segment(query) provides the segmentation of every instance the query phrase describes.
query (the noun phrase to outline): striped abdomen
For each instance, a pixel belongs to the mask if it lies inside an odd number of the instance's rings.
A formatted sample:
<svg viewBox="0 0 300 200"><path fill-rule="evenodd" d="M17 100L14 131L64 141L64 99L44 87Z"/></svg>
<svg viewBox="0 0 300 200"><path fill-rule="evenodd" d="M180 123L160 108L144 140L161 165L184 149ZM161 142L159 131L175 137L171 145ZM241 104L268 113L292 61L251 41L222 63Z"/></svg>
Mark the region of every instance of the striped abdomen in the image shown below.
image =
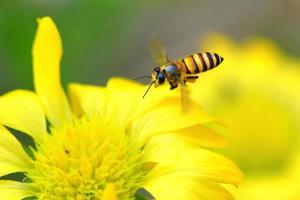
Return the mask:
<svg viewBox="0 0 300 200"><path fill-rule="evenodd" d="M195 74L207 71L216 67L224 60L222 57L215 53L212 53L207 52L203 53L199 53L193 54L182 59L182 64L183 62L185 69L186 67L186 74Z"/></svg>

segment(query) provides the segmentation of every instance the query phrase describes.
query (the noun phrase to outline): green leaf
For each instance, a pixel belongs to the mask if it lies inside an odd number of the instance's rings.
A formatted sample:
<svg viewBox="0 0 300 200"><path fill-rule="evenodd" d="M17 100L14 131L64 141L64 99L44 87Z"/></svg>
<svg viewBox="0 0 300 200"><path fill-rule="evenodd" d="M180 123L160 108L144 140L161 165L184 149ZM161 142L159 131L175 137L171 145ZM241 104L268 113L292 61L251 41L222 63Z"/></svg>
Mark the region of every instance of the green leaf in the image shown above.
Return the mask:
<svg viewBox="0 0 300 200"><path fill-rule="evenodd" d="M137 190L135 194L135 200L155 200L155 199L151 193L149 192L144 188L141 188Z"/></svg>

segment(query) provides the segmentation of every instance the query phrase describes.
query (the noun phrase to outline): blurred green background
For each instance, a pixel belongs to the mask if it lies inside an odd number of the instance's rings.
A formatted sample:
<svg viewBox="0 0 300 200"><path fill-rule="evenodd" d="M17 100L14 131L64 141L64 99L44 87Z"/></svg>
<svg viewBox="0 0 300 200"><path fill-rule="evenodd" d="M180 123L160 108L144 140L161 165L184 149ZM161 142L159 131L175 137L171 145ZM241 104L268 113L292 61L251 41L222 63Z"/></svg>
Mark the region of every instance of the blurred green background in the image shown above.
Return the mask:
<svg viewBox="0 0 300 200"><path fill-rule="evenodd" d="M33 88L32 79L32 73L31 48L37 24L36 17L48 15L53 17L61 33L64 46L64 54L62 64L62 78L65 85L69 82L78 82L96 84L104 84L110 76L123 76L131 78L150 73L154 65L148 47L148 42L153 35L159 35L167 44L169 55L174 58L184 56L197 50L200 40L209 33L217 31L225 34L236 40L241 40L250 36L264 36L272 39L289 53L296 56L300 56L300 41L298 36L300 31L300 23L299 16L300 2L296 0L255 0L251 1L241 0L190 0L186 1L176 0L129 1L119 0L35 0L0 0L0 93L17 88Z"/></svg>

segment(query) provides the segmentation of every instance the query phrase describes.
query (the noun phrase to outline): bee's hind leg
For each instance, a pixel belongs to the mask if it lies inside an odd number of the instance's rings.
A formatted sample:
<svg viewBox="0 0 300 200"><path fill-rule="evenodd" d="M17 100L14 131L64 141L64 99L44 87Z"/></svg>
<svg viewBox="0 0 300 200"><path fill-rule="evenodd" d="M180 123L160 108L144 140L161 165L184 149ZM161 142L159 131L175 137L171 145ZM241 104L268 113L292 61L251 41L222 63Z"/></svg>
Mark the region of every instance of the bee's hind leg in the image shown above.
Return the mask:
<svg viewBox="0 0 300 200"><path fill-rule="evenodd" d="M191 82L192 83L196 81L199 77L197 76L189 76L185 77L185 80L183 81L187 82Z"/></svg>
<svg viewBox="0 0 300 200"><path fill-rule="evenodd" d="M200 77L196 76L186 76L185 79L189 79L187 80L192 79L198 79Z"/></svg>

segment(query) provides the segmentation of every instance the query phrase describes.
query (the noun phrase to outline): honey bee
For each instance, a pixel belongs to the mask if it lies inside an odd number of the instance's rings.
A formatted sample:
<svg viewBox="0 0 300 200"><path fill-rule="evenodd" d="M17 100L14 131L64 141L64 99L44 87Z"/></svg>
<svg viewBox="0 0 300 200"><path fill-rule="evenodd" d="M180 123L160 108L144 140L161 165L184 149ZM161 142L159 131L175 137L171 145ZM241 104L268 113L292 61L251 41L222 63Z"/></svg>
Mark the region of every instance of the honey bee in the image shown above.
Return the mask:
<svg viewBox="0 0 300 200"><path fill-rule="evenodd" d="M152 80L143 97L144 98L153 84L157 87L163 84L167 81L170 86L170 91L181 85L182 91L182 98L185 92L186 83L191 83L195 82L198 78L198 74L205 72L214 68L220 65L224 59L223 57L216 53L204 52L192 54L180 59L170 61L167 56L164 46L160 40L153 41L151 46L153 58L159 66L154 68L151 76L145 76Z"/></svg>

